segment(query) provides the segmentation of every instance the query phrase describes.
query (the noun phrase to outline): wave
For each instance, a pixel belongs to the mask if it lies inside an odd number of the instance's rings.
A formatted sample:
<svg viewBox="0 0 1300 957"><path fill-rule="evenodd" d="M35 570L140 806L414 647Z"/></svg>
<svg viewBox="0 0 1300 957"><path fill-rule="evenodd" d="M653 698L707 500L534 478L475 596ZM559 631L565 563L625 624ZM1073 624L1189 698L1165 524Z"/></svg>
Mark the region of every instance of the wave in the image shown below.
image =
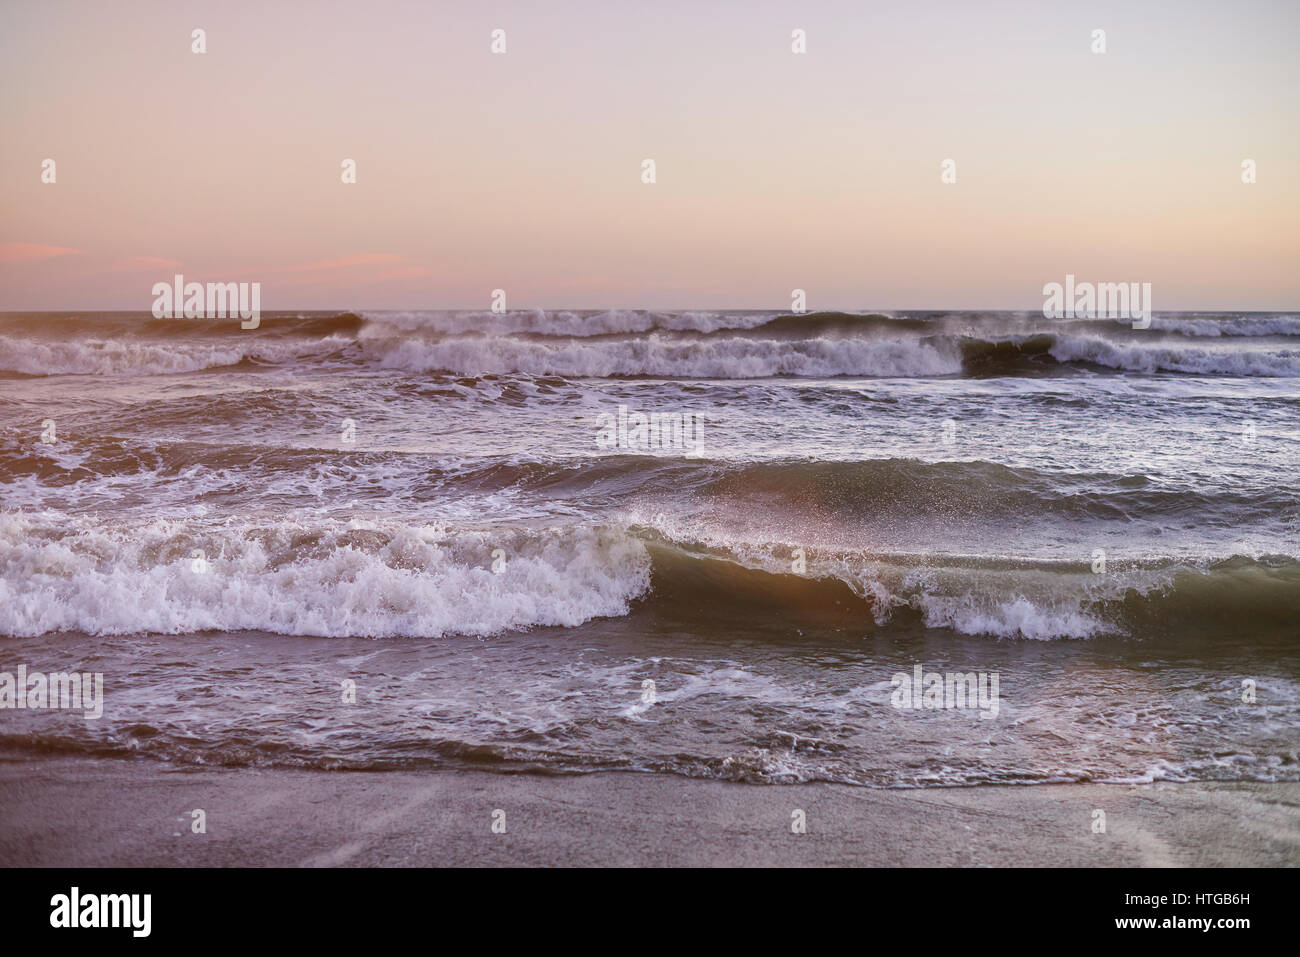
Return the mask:
<svg viewBox="0 0 1300 957"><path fill-rule="evenodd" d="M113 340L128 339L167 340L188 340L206 338L278 338L357 334L368 320L353 312L263 314L258 330L243 330L240 318L220 319L158 319L147 313L21 314L0 314L0 332L21 337L65 341L72 339Z"/></svg>
<svg viewBox="0 0 1300 957"><path fill-rule="evenodd" d="M703 313L611 312L592 314L538 311L509 313L374 313L267 315L258 330L241 330L236 321L160 320L130 315L0 318L0 371L21 375L169 375L244 365L252 367L342 361L419 374L736 379L779 377L909 377L1051 375L1085 370L1267 377L1300 377L1300 350L1288 344L1300 333L1300 317L1285 315L1226 317L1158 317L1147 331L1109 320L1051 321L1029 313L944 315Z"/></svg>
<svg viewBox="0 0 1300 957"><path fill-rule="evenodd" d="M1298 502L1293 490L1240 484L1218 488L1156 481L1141 473L1044 470L977 460L932 462L913 458L838 460L790 458L745 464L718 459L628 454L546 458L522 455L452 458L420 452L282 447L248 444L152 441L65 433L56 446L41 444L34 429L26 436L0 434L0 486L7 507L37 507L51 489L74 488L86 493L102 481L105 493L121 497L128 489L157 501L169 483L176 483L180 501L201 501L210 494L244 496L250 484L278 501L367 503L373 506L418 507L444 491L454 496L511 491L615 508L635 498L692 503L720 514L770 515L773 521L893 524L912 519L936 520L957 515L965 525L978 520L1018 520L1027 515L1077 522L1186 522L1226 527L1292 512ZM31 500L22 499L18 483L37 480Z"/></svg>
<svg viewBox="0 0 1300 957"><path fill-rule="evenodd" d="M666 604L708 600L714 615L776 620L784 630L803 623L870 633L874 631L940 629L960 635L1033 640L1112 638L1168 639L1180 643L1241 637L1240 622L1251 621L1250 639L1291 641L1300 603L1300 563L1281 555L1270 559L1239 556L1211 561L1153 560L1095 575L1086 564L978 558L879 556L801 548L802 571L792 572L791 546L748 547L723 556L675 546L655 551L653 583L657 597Z"/></svg>
<svg viewBox="0 0 1300 957"><path fill-rule="evenodd" d="M375 348L380 365L408 372L447 372L464 375L520 373L582 377L641 376L732 379L783 376L820 377L849 376L912 377L954 375L962 372L960 359L926 344L861 340L834 341L819 339L796 341L734 338L682 341L653 338L597 342L543 342L512 339L459 339L431 342L409 339Z"/></svg>
<svg viewBox="0 0 1300 957"><path fill-rule="evenodd" d="M664 332L691 334L746 333L768 337L813 338L828 335L901 334L972 336L1022 335L1054 332L1132 335L1131 321L1114 319L1049 320L1034 312L956 313L850 313L831 311L794 314L726 311L718 312L657 312L642 310L614 310L597 312L530 310L497 314L489 311L446 312L364 312L360 314L372 328L442 336L477 335L493 336L524 335L570 338L628 335ZM1300 336L1300 317L1290 313L1227 316L1173 315L1153 316L1148 335L1165 334L1197 338Z"/></svg>
<svg viewBox="0 0 1300 957"><path fill-rule="evenodd" d="M0 513L0 634L24 637L71 631L97 635L247 631L328 637L410 637L485 636L543 626L575 627L597 618L627 616L638 603L645 612L715 629L738 623L777 630L784 641L802 624L868 633L890 628L945 630L958 635L1041 640L1112 637L1240 639L1242 621L1251 621L1249 639L1292 638L1300 606L1300 563L1280 556L1209 561L1153 560L1095 575L1084 564L969 557L882 555L808 548L795 555L790 544L720 545L674 539L653 526L571 526L541 529L452 529L384 521L277 520L84 522Z"/></svg>
<svg viewBox="0 0 1300 957"><path fill-rule="evenodd" d="M97 635L254 630L291 635L437 638L446 635L487 635L536 626L575 626L596 617L627 614L629 602L647 589L649 565L643 545L630 537L597 529L573 528L542 536L521 531L441 533L438 529L387 522L230 522L215 526L163 521L141 524L92 523L74 528L12 513L0 515L0 634L28 636L71 631Z"/></svg>
<svg viewBox="0 0 1300 957"><path fill-rule="evenodd" d="M331 336L306 344L230 337L219 342L182 342L90 338L60 342L50 342L0 335L0 370L31 376L84 375L124 376L129 375L166 375L204 371L250 363L271 365L306 359L318 360L337 353L349 344L348 340Z"/></svg>
<svg viewBox="0 0 1300 957"><path fill-rule="evenodd" d="M1208 375L1283 377L1300 376L1300 349L1290 348L1265 351L1238 345L1234 347L1196 347L1174 346L1159 342L1149 343L1123 343L1092 337L1063 336L1055 339L1048 350L1053 358L1062 363L1078 362L1143 373L1168 372Z"/></svg>
<svg viewBox="0 0 1300 957"><path fill-rule="evenodd" d="M1300 349L1263 348L1253 345L1192 346L1166 340L1120 341L1094 336L1037 334L1031 336L992 340L964 338L959 341L963 372L968 375L991 376L1046 374L1057 368L1095 368L1147 373L1174 373L1255 377L1300 377Z"/></svg>
<svg viewBox="0 0 1300 957"><path fill-rule="evenodd" d="M1257 337L1300 336L1300 315L1277 315L1247 316L1243 315L1238 317L1194 318L1153 317L1152 328L1158 331L1165 331L1181 335L1196 337Z"/></svg>
<svg viewBox="0 0 1300 957"><path fill-rule="evenodd" d="M387 332L445 336L478 335L494 336L523 335L574 338L645 334L655 332L702 333L755 329L773 322L771 313L721 311L656 312L645 310L611 310L599 312L536 309L495 313L488 311L441 312L433 311L398 312L390 311L361 313L372 330L381 336Z"/></svg>

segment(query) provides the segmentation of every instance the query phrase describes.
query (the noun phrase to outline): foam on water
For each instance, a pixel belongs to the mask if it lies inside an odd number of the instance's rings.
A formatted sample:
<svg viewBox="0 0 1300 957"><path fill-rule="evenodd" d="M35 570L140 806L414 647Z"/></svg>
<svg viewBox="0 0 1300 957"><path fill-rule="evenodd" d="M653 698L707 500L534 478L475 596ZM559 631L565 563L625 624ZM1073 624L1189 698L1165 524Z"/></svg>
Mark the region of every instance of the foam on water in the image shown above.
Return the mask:
<svg viewBox="0 0 1300 957"><path fill-rule="evenodd" d="M1290 348L1238 343L1225 343L1221 346L1190 346L1159 340L1152 342L1121 342L1098 337L1058 336L1049 353L1061 363L1086 362L1116 369L1146 373L1169 372L1208 375L1291 377L1300 376L1300 351Z"/></svg>
<svg viewBox="0 0 1300 957"><path fill-rule="evenodd" d="M298 521L118 524L81 521L71 524L14 513L0 513L0 633L23 636L71 630L95 635L250 630L296 635L397 637L401 636L488 635L540 625L576 626L595 617L627 614L629 602L649 588L649 562L642 543L619 533L577 528L538 533L453 533L392 523ZM505 563L493 571L496 548ZM203 551L202 564L196 566L195 550Z"/></svg>
<svg viewBox="0 0 1300 957"><path fill-rule="evenodd" d="M68 375L143 376L180 374L230 366L249 360L271 363L323 358L346 346L348 341L335 335L312 342L271 342L251 338L243 342L236 340L221 343L127 339L112 340L91 338L54 341L0 335L0 370L34 376Z"/></svg>
<svg viewBox="0 0 1300 957"><path fill-rule="evenodd" d="M371 348L383 366L410 372L444 371L467 375L522 373L586 377L641 376L716 378L757 378L773 376L937 376L961 373L960 358L919 342L837 341L816 339L797 342L743 338L680 341L650 337L642 339L592 342L576 341L545 342L499 338L468 338L431 342L408 339Z"/></svg>

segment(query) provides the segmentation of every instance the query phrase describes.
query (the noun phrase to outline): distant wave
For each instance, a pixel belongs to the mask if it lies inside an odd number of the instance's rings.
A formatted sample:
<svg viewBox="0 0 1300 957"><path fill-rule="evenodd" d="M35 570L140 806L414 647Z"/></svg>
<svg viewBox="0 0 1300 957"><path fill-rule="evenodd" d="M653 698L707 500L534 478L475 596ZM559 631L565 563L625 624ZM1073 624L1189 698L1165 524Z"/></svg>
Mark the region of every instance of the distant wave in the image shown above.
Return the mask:
<svg viewBox="0 0 1300 957"><path fill-rule="evenodd" d="M758 340L732 337L689 342L652 338L589 342L542 342L500 338L482 339L461 338L434 342L407 340L375 349L380 365L411 372L449 372L467 375L523 373L577 377L642 376L737 379L779 376L822 377L847 376L911 377L952 375L961 373L960 359L924 343L862 340Z"/></svg>
<svg viewBox="0 0 1300 957"><path fill-rule="evenodd" d="M1221 346L1216 348L1175 346L1160 342L1149 343L1127 343L1097 338L1065 336L1056 338L1049 351L1052 357L1062 363L1080 362L1137 372L1173 372L1195 374L1289 377L1300 375L1300 348L1285 348L1267 351L1242 347Z"/></svg>
<svg viewBox="0 0 1300 957"><path fill-rule="evenodd" d="M1158 331L1166 331L1186 336L1219 338L1228 337L1300 336L1300 317L1293 315L1265 315L1216 318L1185 318L1153 317L1152 327Z"/></svg>
<svg viewBox="0 0 1300 957"><path fill-rule="evenodd" d="M329 337L304 343L251 338L241 339L234 334L218 342L208 338L197 341L86 338L52 342L42 339L23 339L0 334L0 370L29 376L82 375L126 376L133 375L165 375L196 372L251 363L271 365L321 359L349 345L345 340Z"/></svg>
<svg viewBox="0 0 1300 957"><path fill-rule="evenodd" d="M821 312L798 314L727 312L696 312L662 313L640 310L613 310L601 313L534 310L500 314L484 311L450 313L430 312L366 312L361 314L373 329L385 326L401 331L441 335L475 334L493 336L521 334L567 338L630 335L660 332L714 334L718 332L749 333L764 337L813 338L829 334L903 333L952 335L1006 332L1024 334L1062 329L1068 332L1132 333L1131 322L1109 319L1048 320L1035 313L995 313L907 314ZM1291 313L1226 316L1154 316L1150 332L1192 337L1300 336L1300 317Z"/></svg>
<svg viewBox="0 0 1300 957"><path fill-rule="evenodd" d="M625 310L594 314L538 311L497 315L489 312L272 315L256 330L241 330L237 321L165 320L123 315L0 318L0 371L16 375L171 375L238 366L308 366L340 361L415 374L440 373L470 376L521 374L569 377L663 377L734 379L778 377L901 377L1050 375L1079 370L1263 377L1300 377L1300 316L1286 315L1221 317L1157 317L1148 331L1110 320L1051 321L1027 312L894 317L880 314L657 313Z"/></svg>
<svg viewBox="0 0 1300 957"><path fill-rule="evenodd" d="M675 313L640 310L611 310L599 313L539 309L495 313L488 311L439 312L433 311L401 312L366 312L362 314L373 330L446 336L472 334L498 336L522 334L535 336L586 337L621 335L637 335L659 331L709 334L717 331L759 328L773 322L773 315L761 313L691 311Z"/></svg>

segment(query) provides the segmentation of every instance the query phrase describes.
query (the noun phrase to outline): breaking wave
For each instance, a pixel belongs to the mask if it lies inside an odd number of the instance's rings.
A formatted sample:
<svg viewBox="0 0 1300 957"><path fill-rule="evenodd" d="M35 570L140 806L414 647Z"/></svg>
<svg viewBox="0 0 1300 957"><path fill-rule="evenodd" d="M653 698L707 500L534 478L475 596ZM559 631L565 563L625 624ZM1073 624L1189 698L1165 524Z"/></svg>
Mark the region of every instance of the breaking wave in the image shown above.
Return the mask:
<svg viewBox="0 0 1300 957"><path fill-rule="evenodd" d="M1286 377L1300 375L1300 316L1157 317L1146 331L1112 320L1052 321L1030 313L946 314L807 314L614 311L593 313L536 310L509 313L465 312L290 314L265 316L257 330L242 330L236 320L157 320L128 314L0 317L0 371L15 375L170 375L241 365L272 366L349 362L421 374L700 378L1013 376L1113 370L1202 375Z"/></svg>
<svg viewBox="0 0 1300 957"><path fill-rule="evenodd" d="M253 630L289 635L436 638L458 635L485 636L544 626L576 627L595 618L627 616L639 601L646 611L710 629L730 619L777 622L785 634L801 623L869 631L896 628L946 629L959 635L1041 640L1110 637L1189 637L1231 634L1247 614L1257 637L1288 633L1300 612L1300 565L1290 558L1234 558L1197 564L1169 559L1096 576L1081 564L887 555L806 549L806 568L792 572L789 544L726 546L673 539L651 526L573 526L544 529L452 529L392 522L275 520L110 522L0 513L0 633L23 637L72 631L99 635Z"/></svg>

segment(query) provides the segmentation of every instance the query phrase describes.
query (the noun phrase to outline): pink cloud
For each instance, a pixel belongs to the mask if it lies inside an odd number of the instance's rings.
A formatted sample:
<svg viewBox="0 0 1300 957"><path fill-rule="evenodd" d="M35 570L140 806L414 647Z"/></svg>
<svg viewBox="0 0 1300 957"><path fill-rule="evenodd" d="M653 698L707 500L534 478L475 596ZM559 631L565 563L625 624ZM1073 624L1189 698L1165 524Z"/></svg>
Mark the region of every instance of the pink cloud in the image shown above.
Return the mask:
<svg viewBox="0 0 1300 957"><path fill-rule="evenodd" d="M40 244L16 242L0 243L0 262L28 262L41 261L71 254L80 254L82 250L71 248Z"/></svg>

